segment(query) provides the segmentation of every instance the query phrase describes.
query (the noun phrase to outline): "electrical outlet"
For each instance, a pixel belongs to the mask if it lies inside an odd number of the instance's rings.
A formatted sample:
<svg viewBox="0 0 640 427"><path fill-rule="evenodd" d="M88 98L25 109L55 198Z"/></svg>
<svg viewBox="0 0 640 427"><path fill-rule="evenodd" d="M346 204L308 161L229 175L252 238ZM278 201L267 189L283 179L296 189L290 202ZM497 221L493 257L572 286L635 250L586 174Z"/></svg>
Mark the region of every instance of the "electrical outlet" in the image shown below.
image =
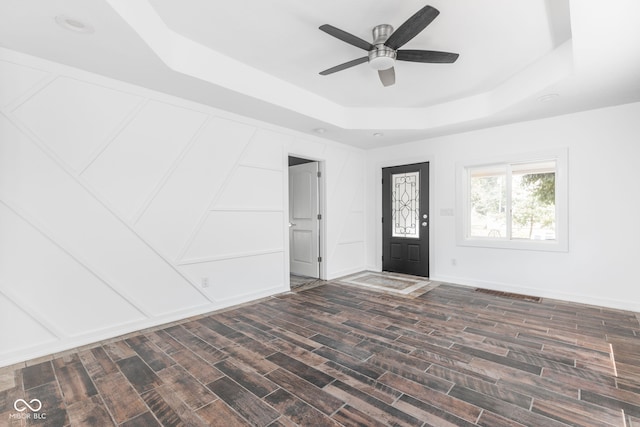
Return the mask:
<svg viewBox="0 0 640 427"><path fill-rule="evenodd" d="M202 277L201 280L201 287L204 288L208 288L209 286L209 279L206 277Z"/></svg>

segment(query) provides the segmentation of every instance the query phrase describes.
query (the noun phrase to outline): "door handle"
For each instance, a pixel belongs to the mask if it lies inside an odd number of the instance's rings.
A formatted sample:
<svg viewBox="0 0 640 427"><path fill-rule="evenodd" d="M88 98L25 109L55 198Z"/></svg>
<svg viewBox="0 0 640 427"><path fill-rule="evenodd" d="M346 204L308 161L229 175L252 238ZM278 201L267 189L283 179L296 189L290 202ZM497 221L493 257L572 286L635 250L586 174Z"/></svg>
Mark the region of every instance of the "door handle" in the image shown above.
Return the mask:
<svg viewBox="0 0 640 427"><path fill-rule="evenodd" d="M288 225L290 227L296 226L297 224L289 222Z"/></svg>

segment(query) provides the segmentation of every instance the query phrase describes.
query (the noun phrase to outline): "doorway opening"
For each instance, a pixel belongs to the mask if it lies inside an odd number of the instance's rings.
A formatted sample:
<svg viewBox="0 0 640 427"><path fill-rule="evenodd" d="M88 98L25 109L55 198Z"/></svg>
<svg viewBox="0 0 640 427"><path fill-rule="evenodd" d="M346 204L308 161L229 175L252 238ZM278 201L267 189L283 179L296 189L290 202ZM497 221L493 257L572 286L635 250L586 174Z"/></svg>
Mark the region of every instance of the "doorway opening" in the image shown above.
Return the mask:
<svg viewBox="0 0 640 427"><path fill-rule="evenodd" d="M293 156L288 156L288 174L289 178L288 195L289 200L288 227L290 286L295 287L309 284L322 278L322 214L321 186L322 166L321 162Z"/></svg>
<svg viewBox="0 0 640 427"><path fill-rule="evenodd" d="M382 271L407 274L415 276L429 277L429 162L382 168Z"/></svg>

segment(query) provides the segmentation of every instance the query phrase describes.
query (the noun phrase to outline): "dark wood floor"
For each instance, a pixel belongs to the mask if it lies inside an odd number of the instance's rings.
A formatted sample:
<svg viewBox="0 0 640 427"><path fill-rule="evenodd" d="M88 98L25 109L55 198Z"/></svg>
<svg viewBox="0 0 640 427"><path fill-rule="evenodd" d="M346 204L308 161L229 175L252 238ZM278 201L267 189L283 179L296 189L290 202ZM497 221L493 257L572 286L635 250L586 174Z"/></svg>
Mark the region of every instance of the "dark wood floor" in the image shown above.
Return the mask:
<svg viewBox="0 0 640 427"><path fill-rule="evenodd" d="M444 284L417 298L400 297L333 283L328 284L264 300L258 303L196 319L47 360L16 370L13 385L0 393L0 425L103 426L241 426L344 425L453 426L640 426L640 326L635 313L547 300L535 303L478 293L474 289ZM40 399L46 420L16 419L15 399Z"/></svg>

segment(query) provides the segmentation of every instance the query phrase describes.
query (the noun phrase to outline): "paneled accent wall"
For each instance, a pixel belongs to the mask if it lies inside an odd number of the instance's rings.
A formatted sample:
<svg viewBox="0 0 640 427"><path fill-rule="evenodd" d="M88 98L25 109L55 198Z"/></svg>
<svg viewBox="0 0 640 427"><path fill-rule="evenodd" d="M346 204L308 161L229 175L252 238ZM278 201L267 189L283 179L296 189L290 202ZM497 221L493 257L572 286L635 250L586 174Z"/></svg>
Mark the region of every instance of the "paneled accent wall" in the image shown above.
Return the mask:
<svg viewBox="0 0 640 427"><path fill-rule="evenodd" d="M288 290L287 159L288 153L324 162L326 272L330 278L364 269L364 152L238 116L170 96L17 53L0 49L0 366Z"/></svg>

